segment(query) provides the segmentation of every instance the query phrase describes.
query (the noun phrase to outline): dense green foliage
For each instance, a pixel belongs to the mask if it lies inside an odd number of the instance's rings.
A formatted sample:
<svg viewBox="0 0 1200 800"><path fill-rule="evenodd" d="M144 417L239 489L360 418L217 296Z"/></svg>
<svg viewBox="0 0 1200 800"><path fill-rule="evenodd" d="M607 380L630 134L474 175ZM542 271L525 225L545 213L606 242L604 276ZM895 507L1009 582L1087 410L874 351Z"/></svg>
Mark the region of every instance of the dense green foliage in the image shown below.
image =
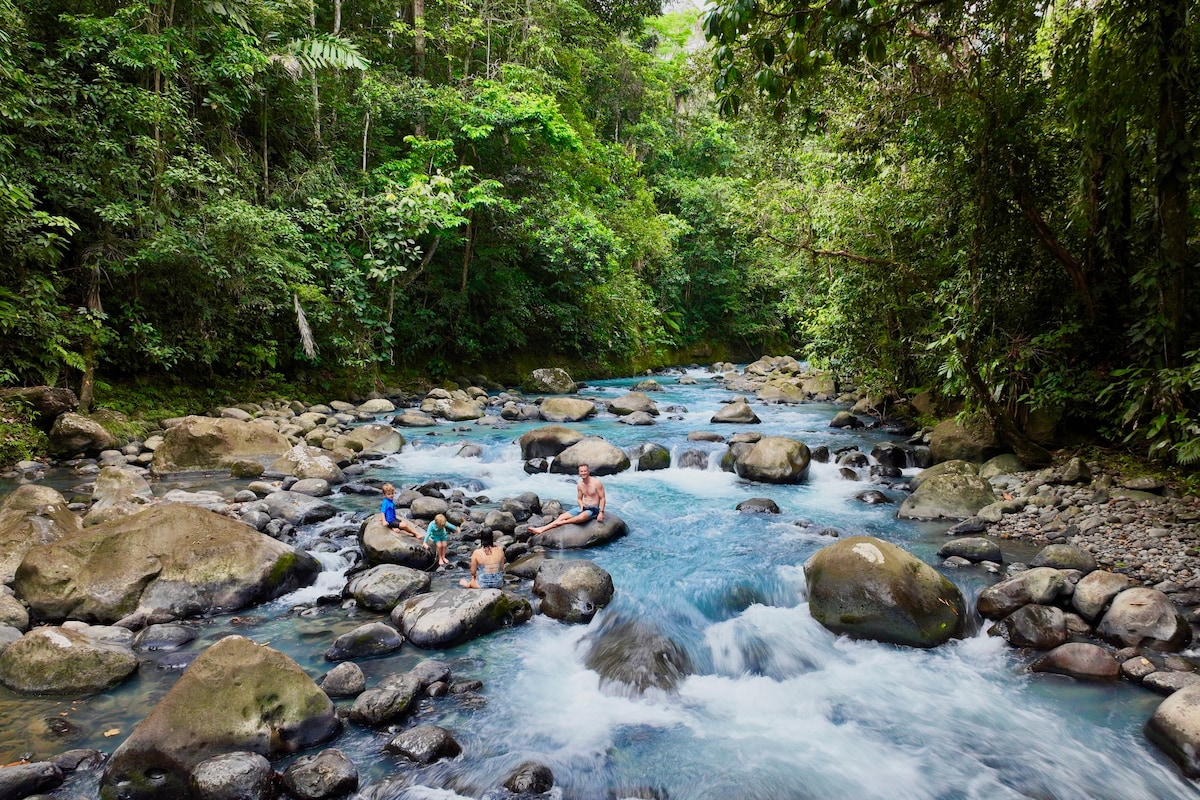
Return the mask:
<svg viewBox="0 0 1200 800"><path fill-rule="evenodd" d="M294 378L354 369L371 380L403 367L439 372L463 365L492 365L524 349L609 368L692 343L745 336L756 349L785 339L774 325L759 324L751 335L735 324L753 299L728 291L713 303L689 303L714 281L745 288L738 263L698 264L696 280L676 244L692 230L658 200L645 165L691 147L692 130L712 117L705 109L679 114L686 42L697 15L640 22L656 3L562 0L315 4L275 0L181 3L0 1L0 383L94 383L162 373L183 376L282 374Z"/></svg>
<svg viewBox="0 0 1200 800"><path fill-rule="evenodd" d="M1195 2L1102 0L1096 2L836 0L821 2L723 0L704 17L705 33L714 44L715 84L723 110L757 120L775 144L758 162L784 179L771 219L789 234L777 237L802 258L801 282L810 289L794 309L812 353L885 386L930 386L974 400L1014 439L1030 413L1062 410L1095 428L1098 424L1185 464L1200 461L1200 375L1197 371L1197 287L1189 278L1194 262L1195 175L1191 134L1200 118L1196 76L1200 20Z"/></svg>

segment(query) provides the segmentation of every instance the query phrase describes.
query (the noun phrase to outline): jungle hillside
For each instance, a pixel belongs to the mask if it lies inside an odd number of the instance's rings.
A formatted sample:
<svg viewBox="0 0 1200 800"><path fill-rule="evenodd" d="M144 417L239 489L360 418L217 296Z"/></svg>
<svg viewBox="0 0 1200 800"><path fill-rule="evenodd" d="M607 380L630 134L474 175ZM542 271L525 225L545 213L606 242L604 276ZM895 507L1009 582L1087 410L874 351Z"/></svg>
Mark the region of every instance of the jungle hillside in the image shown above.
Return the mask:
<svg viewBox="0 0 1200 800"><path fill-rule="evenodd" d="M1047 421L1180 466L1200 463L1200 370L1195 263L1198 7L1188 0L721 0L706 8L663 9L656 0L131 0L0 0L0 387L52 385L76 390L84 410L138 386L350 382L365 392L417 374L436 380L479 372L501 380L531 366L570 365L584 378L679 363L789 352L883 398L932 393L946 410L986 414L1030 464L1044 451L1030 431Z"/></svg>

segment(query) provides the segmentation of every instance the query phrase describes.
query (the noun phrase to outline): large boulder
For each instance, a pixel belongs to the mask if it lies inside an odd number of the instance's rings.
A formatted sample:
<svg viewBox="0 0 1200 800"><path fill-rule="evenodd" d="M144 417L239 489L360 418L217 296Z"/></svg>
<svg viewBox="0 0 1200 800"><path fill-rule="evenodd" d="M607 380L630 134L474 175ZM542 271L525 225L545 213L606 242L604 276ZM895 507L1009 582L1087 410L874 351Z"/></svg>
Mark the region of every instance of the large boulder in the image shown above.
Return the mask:
<svg viewBox="0 0 1200 800"><path fill-rule="evenodd" d="M1062 610L1056 607L1037 604L1026 604L998 622L989 629L989 634L1003 636L1012 646L1046 650L1050 650L1066 643L1068 635L1066 618Z"/></svg>
<svg viewBox="0 0 1200 800"><path fill-rule="evenodd" d="M1189 644L1192 638L1190 626L1167 595L1157 590L1145 587L1134 587L1121 592L1115 596L1096 629L1098 635L1121 646L1149 648L1167 651L1177 651Z"/></svg>
<svg viewBox="0 0 1200 800"><path fill-rule="evenodd" d="M78 398L71 389L43 386L0 389L0 400L15 400L27 406L33 413L33 423L44 431L50 430L55 420L62 414L75 411L79 404Z"/></svg>
<svg viewBox="0 0 1200 800"><path fill-rule="evenodd" d="M170 428L154 453L151 469L156 475L182 471L228 469L237 461L245 459L265 464L279 457L291 447L286 437L269 425L261 423L196 416L189 416Z"/></svg>
<svg viewBox="0 0 1200 800"><path fill-rule="evenodd" d="M1088 623L1094 623L1108 606L1109 602L1119 594L1132 586L1133 582L1129 576L1101 570L1097 570L1087 574L1078 581L1071 596L1071 605Z"/></svg>
<svg viewBox="0 0 1200 800"><path fill-rule="evenodd" d="M396 564L416 570L428 570L433 565L434 557L432 549L426 547L414 536L402 533L398 533L379 521L379 515L372 515L363 525L358 536L362 546L362 553L368 564Z"/></svg>
<svg viewBox="0 0 1200 800"><path fill-rule="evenodd" d="M222 610L234 610L265 601L313 582L321 567L314 557L216 513L189 505L167 504L93 527L87 533L30 549L17 571L14 587L35 618L52 621L71 619L108 623L117 622L133 627Z"/></svg>
<svg viewBox="0 0 1200 800"><path fill-rule="evenodd" d="M556 559L543 562L533 583L532 593L541 599L540 612L550 617L572 623L588 623L596 613L611 601L614 593L614 585L609 573L591 561L582 559Z"/></svg>
<svg viewBox="0 0 1200 800"><path fill-rule="evenodd" d="M634 391L608 402L607 407L609 412L619 416L623 416L638 412L643 412L656 417L660 413L655 402L644 393L639 391Z"/></svg>
<svg viewBox="0 0 1200 800"><path fill-rule="evenodd" d="M991 486L986 480L975 475L948 475L934 477L923 481L917 489L905 499L898 512L898 517L904 519L965 519L974 515L981 509L995 501L995 496Z"/></svg>
<svg viewBox="0 0 1200 800"><path fill-rule="evenodd" d="M405 439L393 426L381 423L368 423L354 428L336 438L333 449L345 449L366 455L389 455L400 451L405 444Z"/></svg>
<svg viewBox="0 0 1200 800"><path fill-rule="evenodd" d="M958 588L929 565L893 544L869 536L854 536L825 547L812 556L805 565L810 611L816 620L835 633L892 643L927 648L938 645L961 633L966 616L965 602Z"/></svg>
<svg viewBox="0 0 1200 800"><path fill-rule="evenodd" d="M1052 603L1059 597L1069 591L1065 576L1058 570L1046 567L1040 567L1025 571L997 583L982 590L977 599L977 609L982 616L991 619L1002 619L1018 609L1031 603L1044 605Z"/></svg>
<svg viewBox="0 0 1200 800"><path fill-rule="evenodd" d="M437 649L454 646L503 628L524 623L532 617L532 609L528 601L514 594L497 589L450 589L407 599L396 606L391 613L392 624L415 646L427 649Z"/></svg>
<svg viewBox="0 0 1200 800"><path fill-rule="evenodd" d="M630 468L630 459L621 449L599 437L587 437L560 452L551 467L552 472L563 474L575 474L581 465L588 465L591 474L597 476L611 475Z"/></svg>
<svg viewBox="0 0 1200 800"><path fill-rule="evenodd" d="M976 463L982 463L1001 453L1002 449L998 438L990 422L986 418L974 417L964 422L953 419L944 420L935 427L931 435L930 444L933 460L937 462L958 459Z"/></svg>
<svg viewBox="0 0 1200 800"><path fill-rule="evenodd" d="M912 489L917 489L924 481L944 475L973 476L979 475L979 469L977 465L961 459L956 459L938 463L921 470L918 474L912 477L909 482Z"/></svg>
<svg viewBox="0 0 1200 800"><path fill-rule="evenodd" d="M297 491L274 491L262 499L248 506L245 510L261 510L274 519L281 519L293 525L303 525L328 520L337 513L336 507L318 498Z"/></svg>
<svg viewBox="0 0 1200 800"><path fill-rule="evenodd" d="M331 453L320 448L297 444L279 457L268 467L269 471L276 474L294 476L300 479L322 479L333 485L344 483L346 479L344 474Z"/></svg>
<svg viewBox="0 0 1200 800"><path fill-rule="evenodd" d="M749 480L775 484L794 484L802 482L807 476L811 458L810 450L803 442L788 437L774 436L766 436L753 444L749 450L740 456L734 455L734 470L739 476Z"/></svg>
<svg viewBox="0 0 1200 800"><path fill-rule="evenodd" d="M561 425L550 425L531 430L522 435L518 441L521 451L522 460L556 457L564 450L582 440L585 436L577 430Z"/></svg>
<svg viewBox="0 0 1200 800"><path fill-rule="evenodd" d="M138 668L138 660L130 648L99 637L88 636L87 630L46 626L34 629L0 652L0 683L13 690L24 693L82 695L105 691L121 683Z"/></svg>
<svg viewBox="0 0 1200 800"><path fill-rule="evenodd" d="M149 484L140 472L126 467L109 466L103 468L97 476L93 493L93 502L84 520L85 526L90 526L122 516L126 516L140 512L153 501L153 492Z"/></svg>
<svg viewBox="0 0 1200 800"><path fill-rule="evenodd" d="M524 391L531 394L570 394L576 391L577 385L566 371L560 368L540 368L532 371L521 387Z"/></svg>
<svg viewBox="0 0 1200 800"><path fill-rule="evenodd" d="M630 616L608 613L584 641L586 646L585 665L599 674L602 686L618 684L639 695L650 688L667 691L674 690L694 669L692 662L683 648L660 631L648 616Z"/></svg>
<svg viewBox="0 0 1200 800"><path fill-rule="evenodd" d="M1117 679L1120 675L1120 667L1113 655L1098 645L1084 642L1069 642L1060 645L1030 665L1031 671L1066 675L1077 679L1086 680L1108 681Z"/></svg>
<svg viewBox="0 0 1200 800"><path fill-rule="evenodd" d="M574 422L581 421L595 415L596 407L592 401L569 397L552 397L543 401L540 406L540 414L543 419L551 423Z"/></svg>
<svg viewBox="0 0 1200 800"><path fill-rule="evenodd" d="M16 488L0 505L0 583L10 584L22 559L30 548L54 542L83 529L80 518L70 511L64 497L57 491L49 487L36 484L26 484Z"/></svg>
<svg viewBox="0 0 1200 800"><path fill-rule="evenodd" d="M354 597L358 605L373 611L388 612L401 600L428 591L432 582L429 574L422 569L416 569L392 563L383 563L355 575L349 582L346 588L346 593ZM415 542L419 541L412 537L406 537ZM421 547L428 553L428 549Z"/></svg>
<svg viewBox="0 0 1200 800"><path fill-rule="evenodd" d="M756 398L763 402L770 403L795 404L801 403L807 400L808 396L796 380L770 382L759 389Z"/></svg>
<svg viewBox="0 0 1200 800"><path fill-rule="evenodd" d="M607 543L626 534L628 530L625 522L617 515L606 511L603 520L592 520L586 523L562 525L531 537L530 543L552 549L576 549L597 546Z"/></svg>
<svg viewBox="0 0 1200 800"><path fill-rule="evenodd" d="M711 423L746 424L757 424L761 422L748 403L743 400L727 404L717 411L710 420Z"/></svg>
<svg viewBox="0 0 1200 800"><path fill-rule="evenodd" d="M206 649L186 670L158 704L115 751L106 768L101 783L102 800L159 800L188 797L188 780L191 769L212 756L235 751L251 751L272 759L311 747L332 738L341 728L332 701L292 659L277 651L240 636L228 636Z"/></svg>
<svg viewBox="0 0 1200 800"><path fill-rule="evenodd" d="M1200 778L1200 684L1194 684L1174 692L1160 704L1144 727L1147 737L1178 763L1183 772L1190 778Z"/></svg>
<svg viewBox="0 0 1200 800"><path fill-rule="evenodd" d="M117 438L96 420L73 412L62 413L55 419L48 435L49 444L48 449L52 455L68 456L80 453L96 454L102 451L118 447L120 443Z"/></svg>

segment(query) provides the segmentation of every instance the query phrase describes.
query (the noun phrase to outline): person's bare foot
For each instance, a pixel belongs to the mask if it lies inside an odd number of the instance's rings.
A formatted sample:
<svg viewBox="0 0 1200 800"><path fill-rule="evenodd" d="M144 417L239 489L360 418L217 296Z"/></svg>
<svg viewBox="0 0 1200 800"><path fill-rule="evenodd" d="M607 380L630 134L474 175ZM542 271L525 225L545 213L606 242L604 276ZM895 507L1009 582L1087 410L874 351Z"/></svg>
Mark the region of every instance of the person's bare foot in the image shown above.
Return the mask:
<svg viewBox="0 0 1200 800"><path fill-rule="evenodd" d="M533 534L538 535L544 532L545 528L533 527L529 527L529 532Z"/></svg>

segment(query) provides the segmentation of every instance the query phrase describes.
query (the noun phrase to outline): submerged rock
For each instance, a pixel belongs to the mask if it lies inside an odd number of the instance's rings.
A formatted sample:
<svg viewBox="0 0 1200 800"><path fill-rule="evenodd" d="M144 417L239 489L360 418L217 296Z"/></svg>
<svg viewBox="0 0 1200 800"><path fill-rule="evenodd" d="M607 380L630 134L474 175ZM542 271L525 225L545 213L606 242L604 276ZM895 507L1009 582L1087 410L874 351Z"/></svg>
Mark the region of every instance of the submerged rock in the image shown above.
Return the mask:
<svg viewBox="0 0 1200 800"><path fill-rule="evenodd" d="M675 689L682 680L694 670L691 661L682 647L663 634L652 621L645 617L631 618L620 615L608 615L585 640L589 644L584 664L600 675L602 684L622 684L635 693L640 694L651 688L670 691Z"/></svg>

